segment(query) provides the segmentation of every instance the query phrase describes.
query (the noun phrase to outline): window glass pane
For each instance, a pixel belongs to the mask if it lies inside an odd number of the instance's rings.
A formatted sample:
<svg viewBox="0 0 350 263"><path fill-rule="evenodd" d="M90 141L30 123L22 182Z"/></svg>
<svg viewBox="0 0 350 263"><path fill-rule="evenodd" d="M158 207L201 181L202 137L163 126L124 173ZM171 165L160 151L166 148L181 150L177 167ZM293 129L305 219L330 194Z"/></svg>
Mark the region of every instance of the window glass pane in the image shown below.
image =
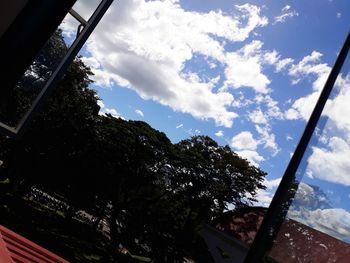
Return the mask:
<svg viewBox="0 0 350 263"><path fill-rule="evenodd" d="M327 102L324 110L298 170L297 177L299 185L285 220L276 238L272 249L269 254L271 260L279 262L348 262L350 255L350 158L350 105L350 80L349 65L350 61L349 55L338 77L330 97Z"/></svg>
<svg viewBox="0 0 350 263"><path fill-rule="evenodd" d="M16 128L25 115L29 110L38 96L45 86L55 70L56 70L76 38L80 23L69 12L59 26L58 30L53 34L36 55L33 61L15 84L10 86L6 89L0 89L0 122L11 127ZM87 8L83 9L81 14L89 15L90 16L94 10L89 13ZM93 1L97 3L90 5L95 7L97 7L100 1Z"/></svg>
<svg viewBox="0 0 350 263"><path fill-rule="evenodd" d="M91 16L101 2L101 0L77 0L77 1L73 7L73 11L74 10L87 21Z"/></svg>

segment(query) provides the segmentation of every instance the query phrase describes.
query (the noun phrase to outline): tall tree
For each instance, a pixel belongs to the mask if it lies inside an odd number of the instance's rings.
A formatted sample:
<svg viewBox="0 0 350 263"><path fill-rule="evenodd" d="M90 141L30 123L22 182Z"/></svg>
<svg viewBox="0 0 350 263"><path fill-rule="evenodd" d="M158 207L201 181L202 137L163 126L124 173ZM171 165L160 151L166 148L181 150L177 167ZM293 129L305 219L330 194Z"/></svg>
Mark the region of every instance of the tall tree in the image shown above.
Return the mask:
<svg viewBox="0 0 350 263"><path fill-rule="evenodd" d="M229 146L219 146L214 140L207 136L196 136L189 139L181 141L175 145L177 153L173 168L174 172L171 178L171 183L177 186L177 190L184 198L191 208L191 212L194 212L201 213L205 212L204 218L209 219L217 214L222 212L227 209L229 204L238 207L250 204L254 199L257 189L264 189L263 181L266 173L251 164L246 160L234 153ZM203 208L208 207L203 211L199 211Z"/></svg>

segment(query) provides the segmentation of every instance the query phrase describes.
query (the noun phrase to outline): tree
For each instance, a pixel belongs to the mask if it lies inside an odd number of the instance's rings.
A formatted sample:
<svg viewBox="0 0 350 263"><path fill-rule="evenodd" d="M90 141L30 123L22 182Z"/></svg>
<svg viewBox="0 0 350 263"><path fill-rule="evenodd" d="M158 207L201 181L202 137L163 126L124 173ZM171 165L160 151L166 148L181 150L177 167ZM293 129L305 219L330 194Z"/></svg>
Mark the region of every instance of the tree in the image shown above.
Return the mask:
<svg viewBox="0 0 350 263"><path fill-rule="evenodd" d="M104 145L103 150L104 161L101 184L106 200L111 200L113 205L112 214L110 222L111 232L113 240L118 244L122 238L124 245L128 245L128 247L135 247L135 238L141 239L141 235L143 231L136 231L137 227L126 227L133 225L132 217L136 216L135 211L140 210L145 207L149 207L157 202L164 192L165 188L164 179L159 172L159 166L162 161L167 158L171 143L164 133L157 131L150 127L147 123L138 121L125 121L108 115L101 118L101 122L99 135L102 141L99 144ZM130 234L134 232L134 236Z"/></svg>
<svg viewBox="0 0 350 263"><path fill-rule="evenodd" d="M100 210L98 217L102 217L104 209L108 203L112 204L112 210L109 217L111 240L111 247L115 252L119 243L138 253L147 254L156 262L183 262L183 257L196 242L200 225L226 210L229 204L239 207L250 204L258 189L264 189L262 183L266 173L255 167L232 151L229 146L220 146L212 139L206 136L196 136L173 145L165 134L140 121L128 121L108 115L104 116L99 115L98 99L95 92L89 88L91 72L78 57L72 64L41 112L33 121L22 139L15 141L0 137L0 159L4 159L4 166L11 170L11 182L28 187L33 185L61 193L67 200L71 208L67 213L69 219L76 209ZM29 72L19 83L15 90L21 105L28 105L60 57L67 50L61 33L57 32L47 44L46 48L33 64Z"/></svg>
<svg viewBox="0 0 350 263"><path fill-rule="evenodd" d="M88 88L91 82L89 78L92 74L89 68L84 65L78 57L71 65L63 78L48 100L39 115L35 118L23 137L19 140L2 139L4 144L11 144L10 150L5 154L5 164L16 168L12 173L11 181L15 183L24 182L28 186L35 184L57 191L68 193L80 192L82 197L84 192L88 193L93 183L91 183L98 168L94 160L95 155L93 150L95 147L99 108L95 91ZM15 90L21 105L28 105L41 87L43 83L53 71L57 63L67 50L62 34L58 31L51 38L34 62L30 69L31 74L26 74L21 80ZM73 199L80 195L68 194Z"/></svg>
<svg viewBox="0 0 350 263"><path fill-rule="evenodd" d="M234 153L229 146L219 146L214 140L207 136L195 136L190 139L184 140L175 145L177 151L177 155L173 167L174 172L171 178L171 183L176 186L177 192L183 196L185 202L187 202L190 208L190 215L195 212L203 220L207 220L227 209L229 204L239 207L251 204L258 189L264 189L263 182L266 173L251 164L246 160Z"/></svg>

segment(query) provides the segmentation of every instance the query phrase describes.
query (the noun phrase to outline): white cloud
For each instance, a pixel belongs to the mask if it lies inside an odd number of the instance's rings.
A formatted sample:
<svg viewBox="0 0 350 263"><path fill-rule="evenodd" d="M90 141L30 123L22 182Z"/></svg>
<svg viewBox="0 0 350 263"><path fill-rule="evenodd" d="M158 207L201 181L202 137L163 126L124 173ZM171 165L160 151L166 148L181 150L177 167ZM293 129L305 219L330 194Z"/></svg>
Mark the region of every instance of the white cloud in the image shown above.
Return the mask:
<svg viewBox="0 0 350 263"><path fill-rule="evenodd" d="M218 126L231 127L237 114L228 109L234 102L233 96L228 92L222 90L214 92L215 81L206 81L195 73L191 75L184 71L185 63L193 58L194 53L208 58L214 63L218 62L224 65L229 59L231 54L226 54L224 49L225 41L233 42L244 41L259 27L267 26L268 19L260 14L260 8L251 4L236 5L237 14L230 16L220 11L212 11L205 13L184 10L178 1L169 1L121 0L113 4L87 43L87 50L97 61L101 68L93 69L98 85L103 85L109 87L114 83L134 90L144 99L151 99L171 108L175 111L188 113L196 118L204 120L213 119ZM245 63L254 65L258 72L260 68L253 57ZM266 80L262 74L258 80L264 82L260 88L263 92ZM72 33L72 28L66 26L66 30ZM237 81L244 86L246 81ZM80 5L88 4L81 0ZM225 40L218 40L217 36ZM252 82L254 86L259 85Z"/></svg>
<svg viewBox="0 0 350 263"><path fill-rule="evenodd" d="M336 15L337 18L340 19L342 15L339 11Z"/></svg>
<svg viewBox="0 0 350 263"><path fill-rule="evenodd" d="M182 128L184 125L182 124L180 124L176 126L176 129Z"/></svg>
<svg viewBox="0 0 350 263"><path fill-rule="evenodd" d="M280 184L281 178L280 178L269 180L265 178L263 184L264 185L266 186L266 190L260 189L257 192L257 193L256 197L257 201L255 204L255 205L259 206L268 207L269 206L271 202L275 192L279 184Z"/></svg>
<svg viewBox="0 0 350 263"><path fill-rule="evenodd" d="M277 62L276 67L276 71L279 72L284 69L289 65L295 61L291 58L284 58L286 59L282 59Z"/></svg>
<svg viewBox="0 0 350 263"><path fill-rule="evenodd" d="M260 53L261 53L262 42L256 40L246 45L241 49L236 52L232 52L227 54L226 59L227 66L225 70L225 74L226 78L223 89L224 90L231 87L237 89L237 88L248 87L253 88L256 92L261 93L268 93L269 91L268 85L271 83L267 76L262 73L262 64L263 64Z"/></svg>
<svg viewBox="0 0 350 263"><path fill-rule="evenodd" d="M305 183L301 182L298 187L298 189L296 193L291 207L290 210L303 210L307 209L309 210L313 210L321 208L329 208L329 197L319 188L318 187L309 185Z"/></svg>
<svg viewBox="0 0 350 263"><path fill-rule="evenodd" d="M99 62L93 57L83 57L81 58L83 62L83 63L93 69L99 69L101 66Z"/></svg>
<svg viewBox="0 0 350 263"><path fill-rule="evenodd" d="M312 152L308 159L307 175L312 178L316 178L330 182L350 186L350 179L349 177L350 165L348 161L348 156L350 156L350 121L348 117L348 107L350 99L350 73L346 76L340 75L337 80L331 97L327 102L324 110L322 114L327 118L326 126L321 130L317 128L315 134L319 143L311 148ZM303 114L301 110L311 111L314 105L300 105L294 109L290 109L289 112L295 111L297 118L299 113ZM316 96L313 100L317 100L318 92L314 92L311 94L304 98L297 100L293 105L303 100L310 103L309 96Z"/></svg>
<svg viewBox="0 0 350 263"><path fill-rule="evenodd" d="M259 107L258 109L249 113L249 118L253 123L260 124L267 124L268 121L264 114Z"/></svg>
<svg viewBox="0 0 350 263"><path fill-rule="evenodd" d="M256 130L259 134L261 136L259 140L259 143L264 144L264 148L267 148L271 150L272 152L272 156L275 156L280 150L276 142L275 136L270 127L270 126L267 125L263 126L255 125Z"/></svg>
<svg viewBox="0 0 350 263"><path fill-rule="evenodd" d="M290 11L291 6L289 5L287 5L283 7L281 11L284 12L288 11L289 9Z"/></svg>
<svg viewBox="0 0 350 263"><path fill-rule="evenodd" d="M264 161L265 160L263 156L262 156L256 151L259 141L254 138L251 132L247 131L243 131L232 138L230 142L230 146L234 149L237 154L244 158L245 158L254 165L258 167L260 162Z"/></svg>
<svg viewBox="0 0 350 263"><path fill-rule="evenodd" d="M324 112L324 114L328 116L330 121L328 125L333 125L336 127L330 127L337 130L340 133L338 134L345 133L343 136L349 144L350 142L350 119L348 118L350 95L350 73L346 76L338 76L337 80L335 84L335 90L333 91L333 95L339 93L335 97L328 100Z"/></svg>
<svg viewBox="0 0 350 263"><path fill-rule="evenodd" d="M329 208L325 209L317 209L312 211L308 210L295 210L289 211L288 216L307 225L327 234L342 240L349 242L350 230L350 213L342 208Z"/></svg>
<svg viewBox="0 0 350 263"><path fill-rule="evenodd" d="M284 115L281 111L278 105L278 102L275 100L269 95L265 95L259 94L254 99L257 104L263 104L267 107L267 111L264 112L265 115L270 119L277 119L281 120L284 119Z"/></svg>
<svg viewBox="0 0 350 263"><path fill-rule="evenodd" d="M255 164L265 160L256 150L258 145L262 144L264 148L270 149L272 152L272 156L275 156L280 150L276 142L275 136L272 131L269 125L262 125L264 126L255 125L255 129L260 136L258 139L255 139L250 131L244 131L240 133L233 137L230 141L230 146L239 154L246 158Z"/></svg>
<svg viewBox="0 0 350 263"><path fill-rule="evenodd" d="M136 114L142 117L144 117L144 115L143 111L139 110L141 109L136 109L135 112Z"/></svg>
<svg viewBox="0 0 350 263"><path fill-rule="evenodd" d="M236 151L237 154L242 157L246 159L253 165L257 167L259 167L259 163L265 160L263 156L259 155L260 154L256 151L252 150L239 150L241 151Z"/></svg>
<svg viewBox="0 0 350 263"><path fill-rule="evenodd" d="M256 198L257 202L253 205L259 206L268 207L272 201L273 195L271 192L265 190L259 189L257 192Z"/></svg>
<svg viewBox="0 0 350 263"><path fill-rule="evenodd" d="M286 68L289 65L295 61L291 58L287 58L281 59L281 55L275 50L274 50L270 52L266 52L263 56L263 61L268 64L270 65L274 65L276 69L276 72L279 72Z"/></svg>
<svg viewBox="0 0 350 263"><path fill-rule="evenodd" d="M256 150L258 143L258 141L254 139L252 133L248 131L243 131L232 138L230 142L231 147L238 150Z"/></svg>
<svg viewBox="0 0 350 263"><path fill-rule="evenodd" d="M288 217L298 221L309 226L327 234L347 242L349 242L350 230L350 213L342 208L329 208L329 198L320 188L308 185L302 182L299 186L292 204L288 212Z"/></svg>
<svg viewBox="0 0 350 263"><path fill-rule="evenodd" d="M201 132L201 131L197 129L193 129L191 128L186 131L190 136L196 136L200 134Z"/></svg>
<svg viewBox="0 0 350 263"><path fill-rule="evenodd" d="M286 135L286 140L288 141L292 141L293 139L293 137L289 135Z"/></svg>
<svg viewBox="0 0 350 263"><path fill-rule="evenodd" d="M275 17L274 20L273 24L282 23L284 23L286 20L295 16L299 16L299 13L295 10L291 10L291 6L287 5L281 9L281 15Z"/></svg>
<svg viewBox="0 0 350 263"><path fill-rule="evenodd" d="M287 58L282 59L280 54L275 50L270 51L262 49L263 41L255 40L247 44L237 51L233 52L228 52L226 55L226 62L227 66L225 69L225 75L226 79L221 90L226 90L229 88L239 89L237 88L252 88L255 92L265 94L271 91L269 87L268 87L271 81L263 72L263 65L270 65L274 66L277 73L284 69L293 62L293 59Z"/></svg>
<svg viewBox="0 0 350 263"><path fill-rule="evenodd" d="M224 135L224 132L221 130L220 130L216 132L215 135L220 138L221 137L225 136Z"/></svg>
<svg viewBox="0 0 350 263"><path fill-rule="evenodd" d="M350 164L348 158L350 155L350 147L348 143L342 139L338 137L332 137L329 141L327 148L323 148L315 147L312 148L312 153L308 160L308 168L311 172L313 177L314 177L331 182L345 185L350 186L350 176L349 178Z"/></svg>
<svg viewBox="0 0 350 263"><path fill-rule="evenodd" d="M114 117L116 118L120 118L125 119L120 115L122 114L118 113L116 109L112 108L107 108L103 102L102 100L98 100L97 103L100 107L100 109L99 114L102 115L110 114Z"/></svg>
<svg viewBox="0 0 350 263"><path fill-rule="evenodd" d="M277 188L277 187L280 183L282 178L272 179L274 180L267 180L265 177L263 185L264 184L267 188L268 190L272 190L276 188Z"/></svg>
<svg viewBox="0 0 350 263"><path fill-rule="evenodd" d="M285 118L290 120L295 119L301 119L308 120L309 117L317 101L317 100L331 69L328 65L324 63L320 63L321 58L322 54L314 50L310 55L306 56L297 64L293 64L289 70L288 74L296 79L297 79L297 83L302 79L307 77L312 76L316 77L312 84L313 93L309 94L304 97L297 99L292 105L290 109L285 112Z"/></svg>

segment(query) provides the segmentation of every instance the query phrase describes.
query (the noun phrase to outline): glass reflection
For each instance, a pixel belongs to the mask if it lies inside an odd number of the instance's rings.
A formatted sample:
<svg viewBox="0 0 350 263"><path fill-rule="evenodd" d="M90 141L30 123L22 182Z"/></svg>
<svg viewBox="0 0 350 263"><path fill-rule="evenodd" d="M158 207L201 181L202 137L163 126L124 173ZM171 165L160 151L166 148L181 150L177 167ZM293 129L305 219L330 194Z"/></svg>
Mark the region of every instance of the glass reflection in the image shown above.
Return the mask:
<svg viewBox="0 0 350 263"><path fill-rule="evenodd" d="M68 13L57 30L40 50L31 64L13 87L4 91L4 89L0 90L0 122L10 127L16 128L25 115L29 110L48 81L52 74L57 68L67 53L73 42L75 41L80 23L72 15ZM74 6L87 21L93 12L101 1L95 0L91 0L89 8L80 8L81 3L78 1Z"/></svg>
<svg viewBox="0 0 350 263"><path fill-rule="evenodd" d="M78 0L73 7L73 11L74 10L80 14L86 21L91 17L93 13L101 2L101 0Z"/></svg>
<svg viewBox="0 0 350 263"><path fill-rule="evenodd" d="M350 61L349 55L338 77L335 86L323 112L301 164L296 174L299 185L290 207L286 218L274 242L273 248L269 253L269 262L349 262L350 254L350 164L348 160L350 156L350 120L349 116L350 110L350 76L349 67Z"/></svg>
<svg viewBox="0 0 350 263"><path fill-rule="evenodd" d="M29 109L40 92L64 56L68 49L66 44L61 36L61 32L57 30L38 53L33 62L11 90L5 94L1 90L0 95L4 101L0 105L0 121L12 127L16 127L21 119Z"/></svg>

